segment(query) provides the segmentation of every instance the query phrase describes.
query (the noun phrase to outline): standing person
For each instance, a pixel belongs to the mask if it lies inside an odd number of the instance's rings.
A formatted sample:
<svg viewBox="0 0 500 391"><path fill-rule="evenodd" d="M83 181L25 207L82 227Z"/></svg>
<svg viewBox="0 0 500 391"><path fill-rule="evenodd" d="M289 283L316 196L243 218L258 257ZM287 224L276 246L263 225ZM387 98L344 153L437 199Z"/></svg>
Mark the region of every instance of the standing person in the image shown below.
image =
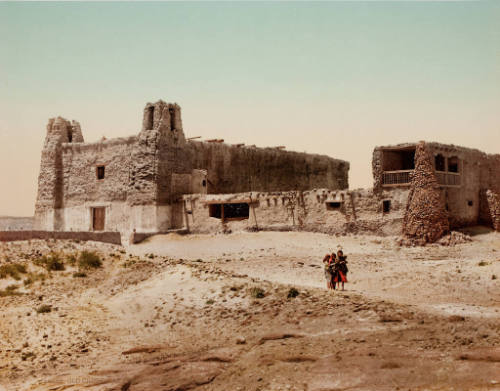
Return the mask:
<svg viewBox="0 0 500 391"><path fill-rule="evenodd" d="M333 268L335 261L336 257L335 253L330 254L332 255L326 254L323 259L324 267L324 272L327 285L327 289L335 289L335 286L333 282Z"/></svg>
<svg viewBox="0 0 500 391"><path fill-rule="evenodd" d="M347 276L348 270L346 258L348 257L344 255L342 250L338 250L337 255L337 257L335 265L335 270L334 281L339 283L339 287L341 282L342 284L342 290L344 290L344 283L347 282Z"/></svg>

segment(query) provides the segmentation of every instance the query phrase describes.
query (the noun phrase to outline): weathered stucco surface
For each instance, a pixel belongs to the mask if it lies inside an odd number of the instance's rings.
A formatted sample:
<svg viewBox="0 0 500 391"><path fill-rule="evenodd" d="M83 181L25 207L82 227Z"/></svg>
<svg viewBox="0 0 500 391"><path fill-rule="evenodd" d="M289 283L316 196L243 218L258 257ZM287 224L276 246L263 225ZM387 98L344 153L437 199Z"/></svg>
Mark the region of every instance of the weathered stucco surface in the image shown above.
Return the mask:
<svg viewBox="0 0 500 391"><path fill-rule="evenodd" d="M356 233L360 232L381 235L398 235L401 231L401 225L406 203L408 190L399 190L379 195L374 194L371 190L337 191L326 189L316 189L305 191L267 192L251 192L232 194L203 195L199 194L188 195L184 196L184 213L185 225L191 233L199 233L222 232L244 230L301 230L334 234ZM213 204L243 202L250 204L249 218L235 221L227 220L210 216L209 205ZM383 211L383 201L390 201L391 206L388 212Z"/></svg>

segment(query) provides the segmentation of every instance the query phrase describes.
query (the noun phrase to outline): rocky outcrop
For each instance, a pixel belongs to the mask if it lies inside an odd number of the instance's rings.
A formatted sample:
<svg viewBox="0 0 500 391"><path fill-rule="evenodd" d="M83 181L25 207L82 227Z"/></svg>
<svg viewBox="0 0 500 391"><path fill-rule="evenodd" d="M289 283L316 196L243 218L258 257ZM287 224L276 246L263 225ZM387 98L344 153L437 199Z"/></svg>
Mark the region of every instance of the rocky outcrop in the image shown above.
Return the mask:
<svg viewBox="0 0 500 391"><path fill-rule="evenodd" d="M445 207L444 202L441 197L440 190L435 174L431 156L423 141L416 147L415 162L415 168L412 179L405 215L403 221L403 236L415 244L423 245L427 243L432 243L436 241L449 231L449 225L448 216Z"/></svg>
<svg viewBox="0 0 500 391"><path fill-rule="evenodd" d="M493 227L496 231L500 231L500 192L495 192L489 189L486 193L487 201Z"/></svg>

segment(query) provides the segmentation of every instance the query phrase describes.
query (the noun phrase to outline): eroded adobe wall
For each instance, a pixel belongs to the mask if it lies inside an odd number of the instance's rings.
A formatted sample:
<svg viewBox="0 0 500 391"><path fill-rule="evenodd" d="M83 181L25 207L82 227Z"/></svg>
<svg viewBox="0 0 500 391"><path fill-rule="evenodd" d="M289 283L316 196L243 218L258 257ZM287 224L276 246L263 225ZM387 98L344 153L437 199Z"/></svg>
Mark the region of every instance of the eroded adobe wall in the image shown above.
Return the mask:
<svg viewBox="0 0 500 391"><path fill-rule="evenodd" d="M63 192L63 176L64 178L62 155L62 144L70 142L79 143L84 142L79 123L75 121L69 121L61 117L50 119L46 127L47 131L41 155L40 171L39 173L37 198L35 206L34 227L37 229L56 230L61 229L62 222L60 218L64 195Z"/></svg>
<svg viewBox="0 0 500 391"><path fill-rule="evenodd" d="M348 188L348 177L349 163L344 161L324 156L284 151L272 148L238 147L220 143L211 143L190 141L185 144L189 155L188 159L192 164L192 168L208 170L208 193L232 193L250 191L263 191L270 192L274 191L307 190L317 188L327 188L331 190Z"/></svg>
<svg viewBox="0 0 500 391"><path fill-rule="evenodd" d="M337 191L326 189L318 189L307 191L267 192L249 192L245 193L204 195L197 194L184 196L184 226L194 233L210 233L245 230L300 230L333 234L360 233L378 235L399 235L408 192L407 190L397 190L381 194L376 194L371 190ZM250 200L250 207L249 218L241 221L228 221L224 222L219 218L209 216L209 203L218 202L244 202ZM384 213L383 208L383 200L391 202L390 210Z"/></svg>
<svg viewBox="0 0 500 391"><path fill-rule="evenodd" d="M87 202L100 201L98 202L126 201L129 185L129 174L131 163L131 156L137 142L137 137L130 137L102 141L94 143L76 144L64 143L62 149L64 207L73 206ZM104 166L104 179L97 179L97 166Z"/></svg>
<svg viewBox="0 0 500 391"><path fill-rule="evenodd" d="M446 158L458 157L459 161L459 171L461 179L461 185L458 187L441 187L442 198L448 211L450 226L452 229L480 223L485 221L484 219L488 211L486 210L485 193L487 189L500 189L500 155L490 155L478 150L450 145L435 143L426 143L433 158L439 153Z"/></svg>

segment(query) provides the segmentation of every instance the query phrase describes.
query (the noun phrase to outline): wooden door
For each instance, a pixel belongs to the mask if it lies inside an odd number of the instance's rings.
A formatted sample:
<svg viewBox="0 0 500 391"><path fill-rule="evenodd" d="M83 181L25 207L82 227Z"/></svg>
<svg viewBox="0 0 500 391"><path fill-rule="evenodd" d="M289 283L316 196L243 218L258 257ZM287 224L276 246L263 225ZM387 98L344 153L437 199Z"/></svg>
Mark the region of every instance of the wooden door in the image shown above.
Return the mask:
<svg viewBox="0 0 500 391"><path fill-rule="evenodd" d="M105 226L105 208L103 207L99 207L97 208L93 208L93 230L96 231L103 231Z"/></svg>

